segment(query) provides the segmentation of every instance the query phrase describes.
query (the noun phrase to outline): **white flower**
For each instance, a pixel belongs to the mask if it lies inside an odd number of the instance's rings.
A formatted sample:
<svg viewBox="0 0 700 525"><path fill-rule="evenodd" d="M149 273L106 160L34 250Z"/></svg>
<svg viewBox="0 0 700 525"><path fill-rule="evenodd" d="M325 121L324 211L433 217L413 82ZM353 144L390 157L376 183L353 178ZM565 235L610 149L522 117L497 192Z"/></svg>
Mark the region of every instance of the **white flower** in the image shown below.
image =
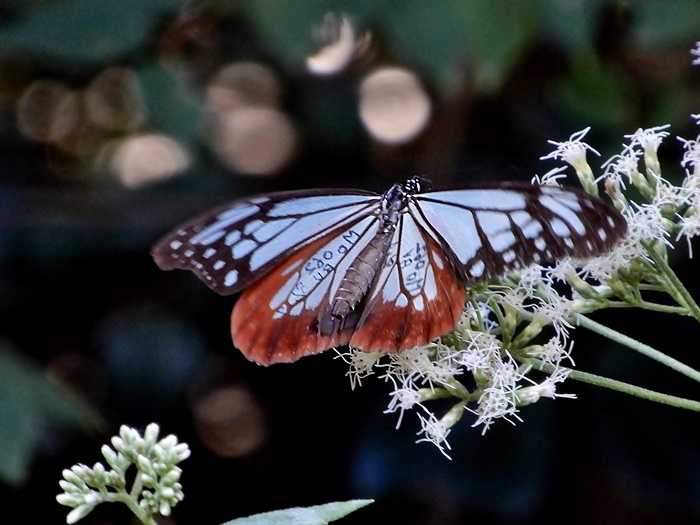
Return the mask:
<svg viewBox="0 0 700 525"><path fill-rule="evenodd" d="M486 373L488 385L482 392L475 411L478 417L472 426L482 426L482 435L488 430L495 419L502 418L515 425L514 419L520 421L517 407L515 394L518 382L524 377L514 360L508 356L507 360L498 359Z"/></svg>
<svg viewBox="0 0 700 525"><path fill-rule="evenodd" d="M561 159L573 167L578 171L589 170L586 158L586 152L590 151L599 156L600 153L582 140L591 128L588 127L571 135L567 141L561 142L550 140L547 141L549 144L555 146L555 150L547 155L540 157L540 160L552 159L557 160Z"/></svg>
<svg viewBox="0 0 700 525"><path fill-rule="evenodd" d="M626 188L624 180L631 181L634 175L638 174L638 160L641 152L633 147L633 145L625 145L621 154L616 154L603 163L600 167L604 169L603 175L597 179L611 179L616 181L621 185L623 189Z"/></svg>
<svg viewBox="0 0 700 525"><path fill-rule="evenodd" d="M413 409L416 405L420 405L421 397L420 393L413 383L412 378L400 378L400 386L394 376L389 375L385 377L392 382L394 388L390 395L390 401L384 413L395 413L397 410L400 411L396 427L397 429L400 427L403 417L405 411Z"/></svg>
<svg viewBox="0 0 700 525"><path fill-rule="evenodd" d="M641 146L645 152L657 152L658 149L664 138L669 136L668 128L670 128L670 124L667 124L646 129L640 128L636 130L633 134L626 135L623 137L630 139L630 147Z"/></svg>
<svg viewBox="0 0 700 525"><path fill-rule="evenodd" d="M498 339L493 335L488 333L476 331L469 331L466 342L467 346L456 354L453 358L454 362L464 367L471 372L479 371L485 373L494 365L492 364L501 360L501 345Z"/></svg>
<svg viewBox="0 0 700 525"><path fill-rule="evenodd" d="M536 174L531 180L531 184L535 185L546 186L550 186L561 187L561 184L559 183L559 179L564 179L568 176L565 172L567 168L564 166L560 166L549 171L541 176Z"/></svg>
<svg viewBox="0 0 700 525"><path fill-rule="evenodd" d="M551 364L557 364L563 361L568 360L573 367L575 364L571 354L574 342L570 341L567 346L566 341L563 341L557 337L553 337L545 344L534 347L529 353L531 356Z"/></svg>
<svg viewBox="0 0 700 525"><path fill-rule="evenodd" d="M692 65L700 65L700 41L695 43L695 47L690 51L691 55L694 57L692 61Z"/></svg>
<svg viewBox="0 0 700 525"><path fill-rule="evenodd" d="M446 458L451 459L445 449L452 450L446 438L451 430L445 423L437 419L431 412L425 418L421 413L418 416L421 426L418 435L423 435L424 437L417 440L416 443L425 442L429 442L435 445Z"/></svg>
<svg viewBox="0 0 700 525"><path fill-rule="evenodd" d="M362 379L374 374L374 367L383 356L383 352L367 352L357 349L350 348L347 352L340 352L336 350L337 355L336 358L342 359L345 363L349 365L349 370L345 373L349 379L352 391L357 386L362 386Z"/></svg>
<svg viewBox="0 0 700 525"><path fill-rule="evenodd" d="M698 139L692 140L687 140L681 137L676 138L683 144L684 154L681 163L682 167L692 171L694 174L700 170L700 142Z"/></svg>
<svg viewBox="0 0 700 525"><path fill-rule="evenodd" d="M568 370L557 368L546 378L540 383L518 389L516 395L518 405L522 406L535 403L542 398L563 398L576 399L575 394L558 394L556 391L556 385L566 380L570 372Z"/></svg>
<svg viewBox="0 0 700 525"><path fill-rule="evenodd" d="M676 239L678 241L681 237L685 237L687 242L689 257L692 258L693 256L691 239L696 236L700 235L700 215L695 208L694 211L686 216L679 216L679 221L680 229Z"/></svg>

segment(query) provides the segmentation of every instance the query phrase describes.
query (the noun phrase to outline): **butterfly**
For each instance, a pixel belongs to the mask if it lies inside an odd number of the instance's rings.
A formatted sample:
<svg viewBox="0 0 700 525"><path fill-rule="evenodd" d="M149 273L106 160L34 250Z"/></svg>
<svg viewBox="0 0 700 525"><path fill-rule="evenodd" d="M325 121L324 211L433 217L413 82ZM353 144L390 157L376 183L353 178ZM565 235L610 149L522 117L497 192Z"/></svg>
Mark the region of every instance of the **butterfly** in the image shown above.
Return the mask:
<svg viewBox="0 0 700 525"><path fill-rule="evenodd" d="M232 343L250 360L263 365L294 361L302 357L346 344L362 350L398 352L422 345L454 329L466 302L465 287L530 265L566 256L591 257L607 252L626 232L626 223L620 213L582 191L551 186L537 186L518 183L499 183L446 191L424 191L428 181L415 176L403 184L396 184L383 194L347 189L279 192L245 198L210 211L176 228L155 245L151 254L161 270L186 269L193 271L210 289L224 296L244 291L231 312Z"/></svg>

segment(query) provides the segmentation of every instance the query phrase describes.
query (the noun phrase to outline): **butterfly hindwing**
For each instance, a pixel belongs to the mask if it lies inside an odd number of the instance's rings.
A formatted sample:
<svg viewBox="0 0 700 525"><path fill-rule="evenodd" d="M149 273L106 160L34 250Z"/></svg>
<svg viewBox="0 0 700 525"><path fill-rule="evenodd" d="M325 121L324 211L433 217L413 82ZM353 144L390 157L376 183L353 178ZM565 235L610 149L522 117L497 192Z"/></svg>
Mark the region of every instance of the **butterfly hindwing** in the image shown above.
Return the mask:
<svg viewBox="0 0 700 525"><path fill-rule="evenodd" d="M190 269L213 290L222 295L229 295L242 290L295 251L336 228L370 214L376 207L379 197L373 193L351 190L311 190L307 191L274 193L240 200L225 206L217 208L177 228L158 242L152 250L153 257L161 269Z"/></svg>
<svg viewBox="0 0 700 525"><path fill-rule="evenodd" d="M350 340L350 345L366 351L400 351L424 344L452 329L460 317L465 301L465 291L450 262L440 245L420 227L410 214L404 214L399 221L389 253L367 296L362 315Z"/></svg>
<svg viewBox="0 0 700 525"><path fill-rule="evenodd" d="M485 280L534 263L549 261L563 256L586 257L596 256L607 250L625 233L626 225L621 215L604 204L581 191L550 186L538 186L510 183L472 189L425 193L414 196L408 208L424 228L449 251L465 283Z"/></svg>
<svg viewBox="0 0 700 525"><path fill-rule="evenodd" d="M322 335L318 328L318 317L329 305L350 265L357 255L370 241L377 231L378 219L372 215L339 228L310 243L280 263L275 268L245 291L234 307L231 320L231 329L234 344L251 360L264 365L281 362L290 362L305 356L347 343L351 337L354 319L346 319L344 325L337 331L328 335Z"/></svg>

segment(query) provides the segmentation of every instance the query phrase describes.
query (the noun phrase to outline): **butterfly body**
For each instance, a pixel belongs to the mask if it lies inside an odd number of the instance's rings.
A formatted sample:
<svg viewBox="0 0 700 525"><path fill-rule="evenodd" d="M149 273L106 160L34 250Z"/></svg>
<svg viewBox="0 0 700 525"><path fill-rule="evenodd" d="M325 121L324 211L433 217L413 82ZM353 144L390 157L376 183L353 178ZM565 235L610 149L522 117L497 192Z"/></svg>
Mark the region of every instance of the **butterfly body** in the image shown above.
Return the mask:
<svg viewBox="0 0 700 525"><path fill-rule="evenodd" d="M250 359L261 364L287 362L340 345L349 344L367 351L401 351L423 344L451 330L459 320L465 301L465 286L538 262L569 255L586 258L606 251L625 231L625 222L616 211L580 191L507 183L460 190L423 193L423 180L414 177L380 195L352 190L315 190L256 196L215 210L176 229L154 246L153 255L161 269L192 269L210 288L224 295L244 290L231 315L232 342Z"/></svg>

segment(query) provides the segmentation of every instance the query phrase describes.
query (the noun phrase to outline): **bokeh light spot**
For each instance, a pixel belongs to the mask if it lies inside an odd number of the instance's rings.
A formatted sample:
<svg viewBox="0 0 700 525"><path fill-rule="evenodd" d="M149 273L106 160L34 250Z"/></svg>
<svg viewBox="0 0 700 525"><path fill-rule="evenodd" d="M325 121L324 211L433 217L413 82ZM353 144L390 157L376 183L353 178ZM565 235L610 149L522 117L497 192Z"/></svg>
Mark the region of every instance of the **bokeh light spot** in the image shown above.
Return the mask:
<svg viewBox="0 0 700 525"><path fill-rule="evenodd" d="M25 137L36 141L52 143L59 142L71 133L78 123L80 111L79 96L58 81L40 80L31 84L22 95L18 102L17 109L17 124L20 131Z"/></svg>
<svg viewBox="0 0 700 525"><path fill-rule="evenodd" d="M358 37L350 19L345 15L337 15L333 13L328 13L316 31L316 38L324 44L316 53L308 57L306 61L307 67L310 72L319 75L331 75L342 71L359 54L365 51L369 45L370 37L369 32Z"/></svg>
<svg viewBox="0 0 700 525"><path fill-rule="evenodd" d="M85 93L85 103L88 116L94 124L106 130L115 131L123 131L135 129L145 121L146 111L144 100L136 73L129 69L116 67L103 70L90 84Z"/></svg>
<svg viewBox="0 0 700 525"><path fill-rule="evenodd" d="M431 112L431 102L420 81L412 72L401 68L392 67L379 69L365 78L361 84L359 108L361 119L370 134L378 141L391 144L404 143L416 137L424 128L429 120Z"/></svg>
<svg viewBox="0 0 700 525"><path fill-rule="evenodd" d="M207 109L216 114L227 113L233 110L251 106L276 106L280 98L281 88L274 72L264 65L254 62L236 62L223 67L209 84L206 93L206 101Z"/></svg>
<svg viewBox="0 0 700 525"><path fill-rule="evenodd" d="M272 108L248 107L235 110L219 117L217 126L212 138L212 145L223 162L237 171L252 175L268 175L276 173L286 165L295 151L296 133L291 123L284 114Z"/></svg>
<svg viewBox="0 0 700 525"><path fill-rule="evenodd" d="M112 168L122 183L129 188L137 188L146 184L171 177L186 170L190 164L190 158L183 146L168 136L157 134L145 134L130 137L123 141L116 149L112 158Z"/></svg>
<svg viewBox="0 0 700 525"><path fill-rule="evenodd" d="M266 433L263 413L259 405L251 393L246 388L239 386L228 386L213 390L195 402L193 409L196 429L203 444L214 453L223 457L238 457L243 456L255 450L264 442Z"/></svg>

